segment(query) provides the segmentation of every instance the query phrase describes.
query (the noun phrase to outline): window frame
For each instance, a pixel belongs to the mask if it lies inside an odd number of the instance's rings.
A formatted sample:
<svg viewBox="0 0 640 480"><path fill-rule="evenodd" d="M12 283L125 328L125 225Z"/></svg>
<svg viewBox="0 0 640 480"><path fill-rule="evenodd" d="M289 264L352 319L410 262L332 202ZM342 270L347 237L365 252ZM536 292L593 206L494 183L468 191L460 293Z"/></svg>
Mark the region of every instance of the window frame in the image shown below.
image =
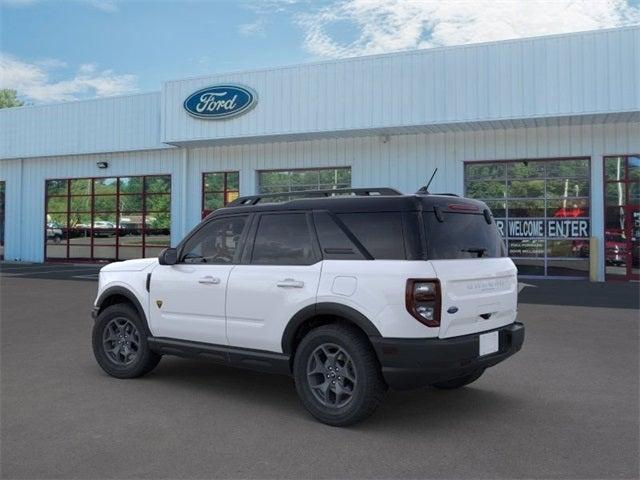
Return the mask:
<svg viewBox="0 0 640 480"><path fill-rule="evenodd" d="M288 190L280 192L264 192L261 190L260 175L264 173L281 172L288 172L292 173L297 172L303 172L307 171L320 172L330 170L348 170L350 178L349 186L345 188L351 188L353 181L352 177L353 173L352 165L342 165L340 166L305 167L296 168L266 169L256 170L256 193L268 197L269 194L278 193L295 193L296 190L291 190L291 183L287 183ZM315 188L308 188L304 190L297 190L300 191L319 190L321 185L318 177L318 182ZM280 188L282 185L278 185Z"/></svg>
<svg viewBox="0 0 640 480"><path fill-rule="evenodd" d="M636 180L632 180L629 175L629 161L630 157L640 157L640 153L630 153L626 154L611 154L603 155L602 160L602 185L603 215L602 219L603 223L602 231L603 239L603 244L600 248L600 253L604 259L605 263L604 269L605 281L631 281L640 279L639 275L633 273L633 267L628 265L625 268L626 271L624 275L619 275L607 272L606 255L607 208L614 207L627 209L628 207L633 205L630 196L630 185L635 184L640 185L640 179ZM616 184L623 184L625 189L624 198L625 204L620 206L607 205L607 186ZM606 172L607 159L620 158L624 159L624 179L608 179ZM624 244L629 245L628 240ZM628 256L632 256L631 251Z"/></svg>
<svg viewBox="0 0 640 480"><path fill-rule="evenodd" d="M240 196L240 170L224 170L222 171L212 171L202 172L201 179L201 218L203 219L208 215L217 209L210 210L205 208L205 198L207 193L222 193L223 197L223 207L229 204L231 202L227 202L227 194L230 193L235 192ZM223 183L223 190L206 190L206 182L205 180L206 176L213 174L224 174ZM228 174L238 174L238 190L228 188Z"/></svg>
<svg viewBox="0 0 640 480"><path fill-rule="evenodd" d="M247 242L241 257L240 263L254 267L300 266L301 267L314 265L323 260L318 238L313 219L313 212L310 210L288 210L286 211L269 211L257 213L255 215L247 235ZM257 234L261 219L265 216L278 215L294 215L304 214L308 231L312 242L313 261L311 263L299 264L289 264L285 263L273 264L258 264L252 263Z"/></svg>
<svg viewBox="0 0 640 480"><path fill-rule="evenodd" d="M168 245L157 245L153 243L148 243L147 239L149 232L157 229L147 226L146 219L156 213L168 213L170 220L173 214L172 207L172 196L173 178L170 172L136 175L111 175L87 177L67 177L45 178L44 183L43 255L44 261L59 262L95 262L106 263L129 259L120 257L121 248L138 248L142 257L131 258L154 258L146 256L148 249L161 249L171 245L170 239ZM47 241L48 221L46 217L50 214L65 215L66 223L61 227L66 234L62 244L65 248L65 256L57 257L47 256L48 239ZM139 242L131 245L120 245L120 239L124 237L120 223L121 216L140 214L141 222ZM95 229L95 222L108 215L115 215L115 227L107 232L114 234L106 237L113 241L106 243L97 243L95 231L108 229ZM169 198L169 210L148 210L146 203L147 196L165 196ZM140 196L141 200L140 211L130 212L123 212L120 208L120 198ZM168 191L156 192L147 192L147 180L157 177L166 177L168 181ZM132 178L141 179L141 188L139 192L121 192L121 179ZM97 198L115 197L115 210L96 211L95 204ZM115 179L115 192L102 193L96 193L96 182L108 179ZM86 210L78 211L72 211L71 205L74 198L89 198L90 207ZM72 215L84 215L90 218L89 226L78 228L70 226ZM66 208L59 212L49 211L48 204L50 198L58 198L65 199ZM75 181L89 181L89 193L73 194L71 184ZM88 232L91 241L85 244L74 242L70 232ZM95 247L105 247L114 249L114 258L104 258L95 255ZM49 182L66 182L63 193L49 194L48 189ZM72 247L84 247L89 249L89 256L79 257L71 257ZM171 236L171 219L168 230Z"/></svg>
<svg viewBox="0 0 640 480"><path fill-rule="evenodd" d="M592 176L593 157L589 156L559 156L555 157L535 158L518 158L487 160L467 160L463 162L463 192L466 197L468 193L468 183L497 181L504 183L505 193L504 197L468 197L478 199L484 202L505 202L505 213L501 216L496 216L496 220L503 220L507 226L510 220L527 220L533 218L544 218L545 221L554 218L549 215L550 205L565 198L574 199L587 202L587 216L581 216L573 218L589 219L589 235L593 236L593 228L594 210L593 199L595 187ZM528 162L546 164L551 162L568 161L577 161L579 160L586 161L588 166L585 175L574 175L562 177L571 180L587 180L589 185L589 194L569 197L548 197L547 192L547 182L554 179L548 175L546 169L543 176L538 175L531 177L522 178L510 177L508 170L508 164ZM516 261L527 261L534 260L542 262L543 274L522 274L521 277L538 278L580 279L588 278L588 272L584 275L561 275L549 274L548 266L550 261L569 261L584 260L575 256L554 257L548 254L548 240L562 240L562 238L551 238L547 236L524 238L510 238L506 231L504 239L508 249L508 256ZM530 197L508 196L508 190L509 182L514 180L523 181L544 180L544 195L540 197ZM511 240L542 240L544 245L543 249L545 253L539 257L511 256ZM544 202L544 217L527 217L510 214L509 202L525 202L539 200ZM492 177L487 179L468 177L466 172L467 166L480 165L485 164L504 164L504 173L497 178ZM566 238L566 240L583 241L588 242L588 238Z"/></svg>

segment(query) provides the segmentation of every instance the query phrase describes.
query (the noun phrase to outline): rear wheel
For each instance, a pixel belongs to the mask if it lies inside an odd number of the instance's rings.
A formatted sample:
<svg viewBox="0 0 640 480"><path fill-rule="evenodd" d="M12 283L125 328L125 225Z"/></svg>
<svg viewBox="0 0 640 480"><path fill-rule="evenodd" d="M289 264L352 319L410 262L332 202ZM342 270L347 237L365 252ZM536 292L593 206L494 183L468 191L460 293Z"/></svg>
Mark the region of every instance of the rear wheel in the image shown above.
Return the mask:
<svg viewBox="0 0 640 480"><path fill-rule="evenodd" d="M478 379L484 373L484 369L480 369L468 375L450 380L433 384L432 386L441 389L456 389L467 385L472 383Z"/></svg>
<svg viewBox="0 0 640 480"><path fill-rule="evenodd" d="M150 350L145 333L144 326L136 310L131 306L124 304L116 304L108 307L100 313L94 325L92 336L92 342L95 358L104 371L110 375L119 378L131 378L138 377L150 372L160 362L161 356Z"/></svg>
<svg viewBox="0 0 640 480"><path fill-rule="evenodd" d="M352 327L340 325L326 325L314 329L305 336L298 347L294 360L294 373L297 392L305 408L316 418L324 423L335 426L346 426L362 421L373 413L383 398L386 389L375 354L364 334Z"/></svg>

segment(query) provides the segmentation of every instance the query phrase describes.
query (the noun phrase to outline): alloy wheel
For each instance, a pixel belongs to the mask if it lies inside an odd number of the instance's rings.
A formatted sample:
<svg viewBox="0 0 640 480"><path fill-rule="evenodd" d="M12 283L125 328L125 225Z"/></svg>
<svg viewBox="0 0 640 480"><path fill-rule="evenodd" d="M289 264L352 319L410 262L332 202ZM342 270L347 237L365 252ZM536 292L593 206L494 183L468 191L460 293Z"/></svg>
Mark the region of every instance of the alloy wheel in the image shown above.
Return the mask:
<svg viewBox="0 0 640 480"><path fill-rule="evenodd" d="M127 366L134 362L137 357L140 347L140 335L136 326L129 320L123 317L119 317L111 320L106 326L103 333L103 345L105 354L110 361L120 366Z"/></svg>
<svg viewBox="0 0 640 480"><path fill-rule="evenodd" d="M338 345L331 343L324 343L316 348L311 355L307 363L307 382L315 398L325 407L340 408L348 404L353 397L357 386L357 377L354 363L348 352Z"/></svg>

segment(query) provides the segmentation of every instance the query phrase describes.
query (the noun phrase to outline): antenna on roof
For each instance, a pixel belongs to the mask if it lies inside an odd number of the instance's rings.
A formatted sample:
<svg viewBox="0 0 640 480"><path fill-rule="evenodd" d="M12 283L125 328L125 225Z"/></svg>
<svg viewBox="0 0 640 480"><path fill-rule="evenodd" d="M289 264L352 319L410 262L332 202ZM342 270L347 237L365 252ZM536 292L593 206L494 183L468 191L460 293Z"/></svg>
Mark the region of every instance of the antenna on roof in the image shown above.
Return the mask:
<svg viewBox="0 0 640 480"><path fill-rule="evenodd" d="M434 178L438 170L437 166L434 170L432 175L426 185L420 188L416 193L419 194L429 194L429 193L428 189Z"/></svg>

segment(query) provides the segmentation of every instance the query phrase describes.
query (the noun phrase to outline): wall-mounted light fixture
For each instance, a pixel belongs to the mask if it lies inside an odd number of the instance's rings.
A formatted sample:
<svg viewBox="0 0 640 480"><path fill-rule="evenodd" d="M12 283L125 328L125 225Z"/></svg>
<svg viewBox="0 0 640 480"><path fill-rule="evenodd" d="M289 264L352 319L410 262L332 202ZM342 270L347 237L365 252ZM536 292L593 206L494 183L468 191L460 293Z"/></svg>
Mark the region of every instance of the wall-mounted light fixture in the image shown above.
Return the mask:
<svg viewBox="0 0 640 480"><path fill-rule="evenodd" d="M108 162L104 162L103 161L99 162L96 162L97 167L101 169L105 169L108 168Z"/></svg>

